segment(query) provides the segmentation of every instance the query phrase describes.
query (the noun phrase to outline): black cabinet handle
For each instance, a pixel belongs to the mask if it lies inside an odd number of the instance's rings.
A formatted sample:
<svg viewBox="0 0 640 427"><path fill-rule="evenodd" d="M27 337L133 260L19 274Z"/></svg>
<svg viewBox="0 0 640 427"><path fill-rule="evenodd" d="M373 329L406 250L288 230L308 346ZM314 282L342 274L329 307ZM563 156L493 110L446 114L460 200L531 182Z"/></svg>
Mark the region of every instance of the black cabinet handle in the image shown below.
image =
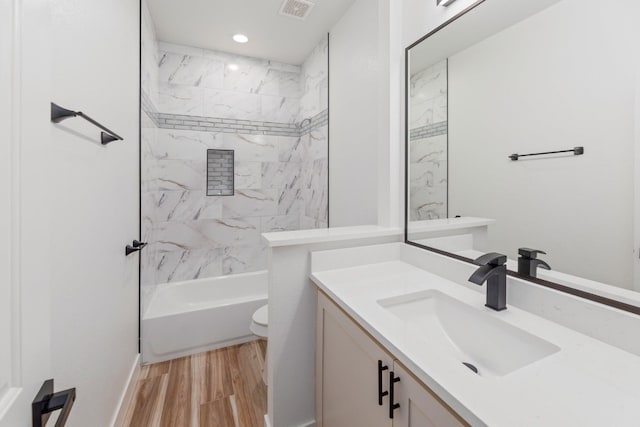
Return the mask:
<svg viewBox="0 0 640 427"><path fill-rule="evenodd" d="M394 372L390 371L389 397L389 418L392 419L394 418L394 411L400 407L400 403L394 403L394 385L396 382L400 382L400 377L395 377Z"/></svg>
<svg viewBox="0 0 640 427"><path fill-rule="evenodd" d="M383 362L380 360L378 360L378 402L379 406L383 406L383 397L388 395L390 393L387 391L382 391L383 385L383 371L387 370L389 366L385 365L383 367Z"/></svg>

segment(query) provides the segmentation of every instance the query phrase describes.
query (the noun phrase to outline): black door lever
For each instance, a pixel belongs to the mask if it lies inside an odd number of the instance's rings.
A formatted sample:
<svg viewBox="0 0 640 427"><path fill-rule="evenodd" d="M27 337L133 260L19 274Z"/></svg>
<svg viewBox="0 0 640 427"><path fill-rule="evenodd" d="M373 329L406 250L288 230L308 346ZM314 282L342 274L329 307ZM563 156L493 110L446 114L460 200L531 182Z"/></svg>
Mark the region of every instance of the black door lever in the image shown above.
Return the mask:
<svg viewBox="0 0 640 427"><path fill-rule="evenodd" d="M125 248L125 255L127 256L131 254L132 253L139 251L144 248L147 244L146 242L141 242L137 240L133 240L132 245L127 245Z"/></svg>

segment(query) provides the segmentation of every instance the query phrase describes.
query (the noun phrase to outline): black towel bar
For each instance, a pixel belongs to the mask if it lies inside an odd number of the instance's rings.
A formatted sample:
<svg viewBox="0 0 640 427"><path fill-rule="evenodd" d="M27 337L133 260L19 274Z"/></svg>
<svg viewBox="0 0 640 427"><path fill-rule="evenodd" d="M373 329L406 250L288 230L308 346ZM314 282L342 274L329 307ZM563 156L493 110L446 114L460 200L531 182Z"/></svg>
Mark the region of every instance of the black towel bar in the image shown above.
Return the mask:
<svg viewBox="0 0 640 427"><path fill-rule="evenodd" d="M584 155L584 147L580 146L581 147L576 147L572 149L562 150L558 151L542 152L538 153L522 154L513 154L508 157L513 161L517 161L521 157L525 157L545 155L553 154L566 153L572 153L577 156L578 155Z"/></svg>
<svg viewBox="0 0 640 427"><path fill-rule="evenodd" d="M52 102L51 105L51 122L58 123L66 119L74 117L80 117L84 119L102 130L101 135L101 143L104 145L117 140L123 140L123 138L118 135L87 115L80 111L75 111L64 108Z"/></svg>

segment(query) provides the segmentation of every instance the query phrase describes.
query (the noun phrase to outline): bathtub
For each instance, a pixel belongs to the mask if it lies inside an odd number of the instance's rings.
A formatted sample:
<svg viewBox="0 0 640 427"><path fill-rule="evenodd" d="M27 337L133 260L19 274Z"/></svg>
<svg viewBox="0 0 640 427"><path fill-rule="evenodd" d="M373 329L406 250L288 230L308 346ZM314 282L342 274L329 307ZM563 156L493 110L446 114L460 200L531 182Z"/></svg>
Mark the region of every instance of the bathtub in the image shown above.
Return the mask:
<svg viewBox="0 0 640 427"><path fill-rule="evenodd" d="M255 339L249 328L252 315L258 308L267 303L267 271L256 272L158 285L142 318L142 355L143 363L154 363L241 343Z"/></svg>

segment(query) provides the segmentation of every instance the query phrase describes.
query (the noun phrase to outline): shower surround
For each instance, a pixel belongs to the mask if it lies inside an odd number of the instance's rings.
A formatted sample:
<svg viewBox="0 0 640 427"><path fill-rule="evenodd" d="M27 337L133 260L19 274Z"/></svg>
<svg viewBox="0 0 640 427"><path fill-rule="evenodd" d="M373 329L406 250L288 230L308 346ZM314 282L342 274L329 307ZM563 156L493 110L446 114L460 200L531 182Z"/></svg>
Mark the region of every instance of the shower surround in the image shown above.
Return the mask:
<svg viewBox="0 0 640 427"><path fill-rule="evenodd" d="M328 227L328 181L327 41L323 40L300 66L163 43L156 44L153 35L143 35L143 82L142 191L143 239L150 244L143 252L142 269L143 303L156 284L264 270L267 264L266 247L259 234L266 232ZM231 196L206 196L206 149L232 149L235 153L235 194ZM153 32L152 25L144 25L145 32Z"/></svg>
<svg viewBox="0 0 640 427"><path fill-rule="evenodd" d="M448 214L448 135L447 94L448 88L447 61L445 60L414 74L410 77L409 129L409 152L410 156L409 175L410 181L409 220L414 221L446 218Z"/></svg>

